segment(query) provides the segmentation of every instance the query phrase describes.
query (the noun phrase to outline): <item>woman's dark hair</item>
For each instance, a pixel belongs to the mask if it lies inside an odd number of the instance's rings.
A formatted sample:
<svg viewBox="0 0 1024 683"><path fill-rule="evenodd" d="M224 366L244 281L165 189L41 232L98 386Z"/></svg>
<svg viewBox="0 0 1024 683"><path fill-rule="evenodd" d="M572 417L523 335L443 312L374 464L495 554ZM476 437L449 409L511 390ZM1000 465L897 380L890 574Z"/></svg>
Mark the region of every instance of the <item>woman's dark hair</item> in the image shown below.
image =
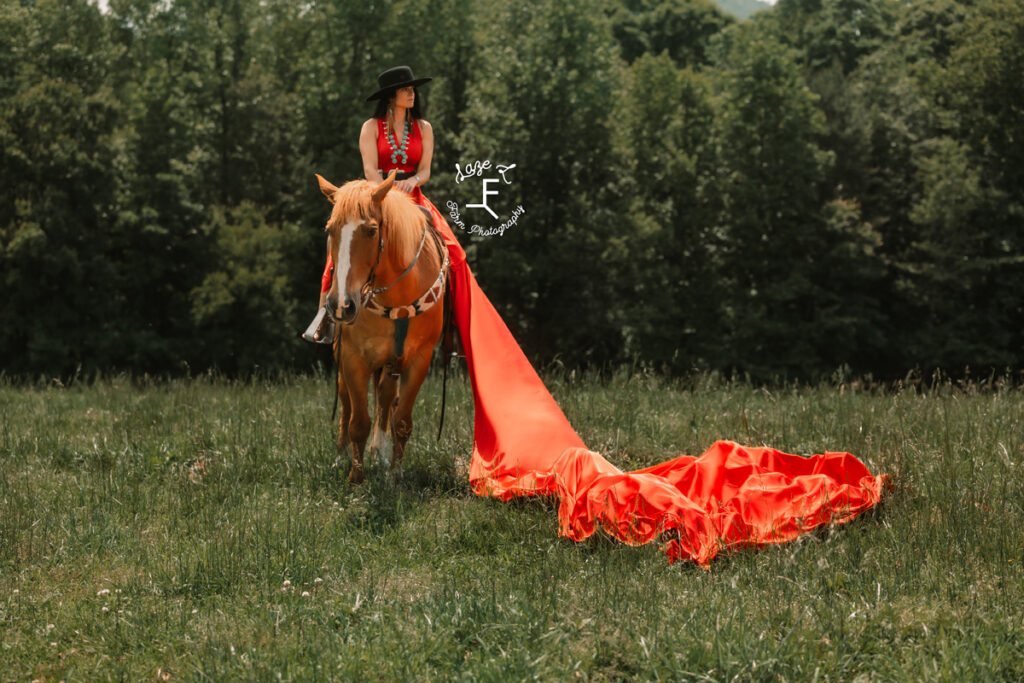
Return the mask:
<svg viewBox="0 0 1024 683"><path fill-rule="evenodd" d="M382 119L386 117L387 110L390 100L397 94L395 89L389 91L378 100L372 116L376 119ZM407 111L413 120L417 120L423 118L423 113L425 109L425 104L418 87L414 87L414 106Z"/></svg>

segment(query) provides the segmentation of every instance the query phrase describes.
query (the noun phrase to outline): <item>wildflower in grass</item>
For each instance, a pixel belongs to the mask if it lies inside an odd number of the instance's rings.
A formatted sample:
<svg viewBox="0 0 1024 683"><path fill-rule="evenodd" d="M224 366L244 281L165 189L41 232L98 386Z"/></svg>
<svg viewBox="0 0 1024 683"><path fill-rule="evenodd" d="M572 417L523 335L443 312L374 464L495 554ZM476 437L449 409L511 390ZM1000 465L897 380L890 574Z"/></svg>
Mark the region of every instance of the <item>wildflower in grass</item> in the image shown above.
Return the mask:
<svg viewBox="0 0 1024 683"><path fill-rule="evenodd" d="M20 592L20 590L18 589L13 589L12 594L14 595L18 595Z"/></svg>
<svg viewBox="0 0 1024 683"><path fill-rule="evenodd" d="M105 606L104 605L101 609L102 612L109 612L109 607Z"/></svg>
<svg viewBox="0 0 1024 683"><path fill-rule="evenodd" d="M286 587L286 588L291 586L291 584L290 580L285 579L283 582L283 586Z"/></svg>
<svg viewBox="0 0 1024 683"><path fill-rule="evenodd" d="M301 597L310 597L310 592L308 591L303 591L301 595Z"/></svg>
<svg viewBox="0 0 1024 683"><path fill-rule="evenodd" d="M314 584L318 584L323 582L322 578L318 577L317 576L314 580Z"/></svg>
<svg viewBox="0 0 1024 683"><path fill-rule="evenodd" d="M97 596L103 596L111 594L109 589L102 589L97 592Z"/></svg>
<svg viewBox="0 0 1024 683"><path fill-rule="evenodd" d="M55 625L53 624L47 624L46 628L48 632L54 629L55 629Z"/></svg>

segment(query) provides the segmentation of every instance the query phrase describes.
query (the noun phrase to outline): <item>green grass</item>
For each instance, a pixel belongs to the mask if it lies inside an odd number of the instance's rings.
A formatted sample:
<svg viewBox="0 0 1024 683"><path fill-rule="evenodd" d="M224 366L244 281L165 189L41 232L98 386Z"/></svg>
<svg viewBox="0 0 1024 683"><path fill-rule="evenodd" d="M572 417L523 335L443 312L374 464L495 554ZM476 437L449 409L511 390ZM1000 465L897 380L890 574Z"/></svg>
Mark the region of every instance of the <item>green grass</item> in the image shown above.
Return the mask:
<svg viewBox="0 0 1024 683"><path fill-rule="evenodd" d="M440 444L434 440L440 385L435 376L423 390L401 484L377 474L355 488L334 468L331 392L323 377L235 383L210 378L164 383L111 379L69 388L0 384L0 678L5 680L240 679L469 679L1012 680L1024 680L1024 392L978 385L868 392L853 386L762 389L705 376L683 387L640 374L601 379L552 376L550 387L587 444L624 468L639 468L681 453L698 454L720 437L800 453L848 449L894 480L895 489L881 507L846 525L782 546L727 554L705 571L685 562L669 566L654 546L630 548L596 537L580 545L557 537L556 509L550 500L501 502L473 497L465 479L472 434L472 404L466 380L450 382L447 424Z"/></svg>

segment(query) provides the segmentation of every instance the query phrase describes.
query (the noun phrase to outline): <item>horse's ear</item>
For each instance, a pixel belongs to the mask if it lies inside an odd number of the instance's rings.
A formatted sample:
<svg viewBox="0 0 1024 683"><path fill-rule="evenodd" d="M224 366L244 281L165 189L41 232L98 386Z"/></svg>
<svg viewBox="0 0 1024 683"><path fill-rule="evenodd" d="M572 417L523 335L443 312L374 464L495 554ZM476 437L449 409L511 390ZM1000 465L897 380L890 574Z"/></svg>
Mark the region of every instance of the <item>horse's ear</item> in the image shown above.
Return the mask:
<svg viewBox="0 0 1024 683"><path fill-rule="evenodd" d="M319 184L320 189L330 202L334 203L334 196L338 189L338 188L318 174L316 174Z"/></svg>
<svg viewBox="0 0 1024 683"><path fill-rule="evenodd" d="M376 204L380 204L389 190L393 187L396 175L397 169L393 169L386 179L373 190L372 197L372 201Z"/></svg>

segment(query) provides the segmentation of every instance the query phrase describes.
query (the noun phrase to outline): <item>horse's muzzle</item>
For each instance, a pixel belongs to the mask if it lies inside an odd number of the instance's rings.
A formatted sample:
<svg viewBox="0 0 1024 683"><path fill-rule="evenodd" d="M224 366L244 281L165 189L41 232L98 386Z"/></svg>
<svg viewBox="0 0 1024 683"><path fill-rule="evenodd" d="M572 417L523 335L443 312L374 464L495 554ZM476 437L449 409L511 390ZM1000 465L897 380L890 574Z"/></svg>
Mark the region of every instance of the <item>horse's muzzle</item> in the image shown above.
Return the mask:
<svg viewBox="0 0 1024 683"><path fill-rule="evenodd" d="M343 305L339 306L339 302L329 295L327 302L327 308L335 322L348 325L353 323L358 312L357 303L355 300L346 294L344 297Z"/></svg>

